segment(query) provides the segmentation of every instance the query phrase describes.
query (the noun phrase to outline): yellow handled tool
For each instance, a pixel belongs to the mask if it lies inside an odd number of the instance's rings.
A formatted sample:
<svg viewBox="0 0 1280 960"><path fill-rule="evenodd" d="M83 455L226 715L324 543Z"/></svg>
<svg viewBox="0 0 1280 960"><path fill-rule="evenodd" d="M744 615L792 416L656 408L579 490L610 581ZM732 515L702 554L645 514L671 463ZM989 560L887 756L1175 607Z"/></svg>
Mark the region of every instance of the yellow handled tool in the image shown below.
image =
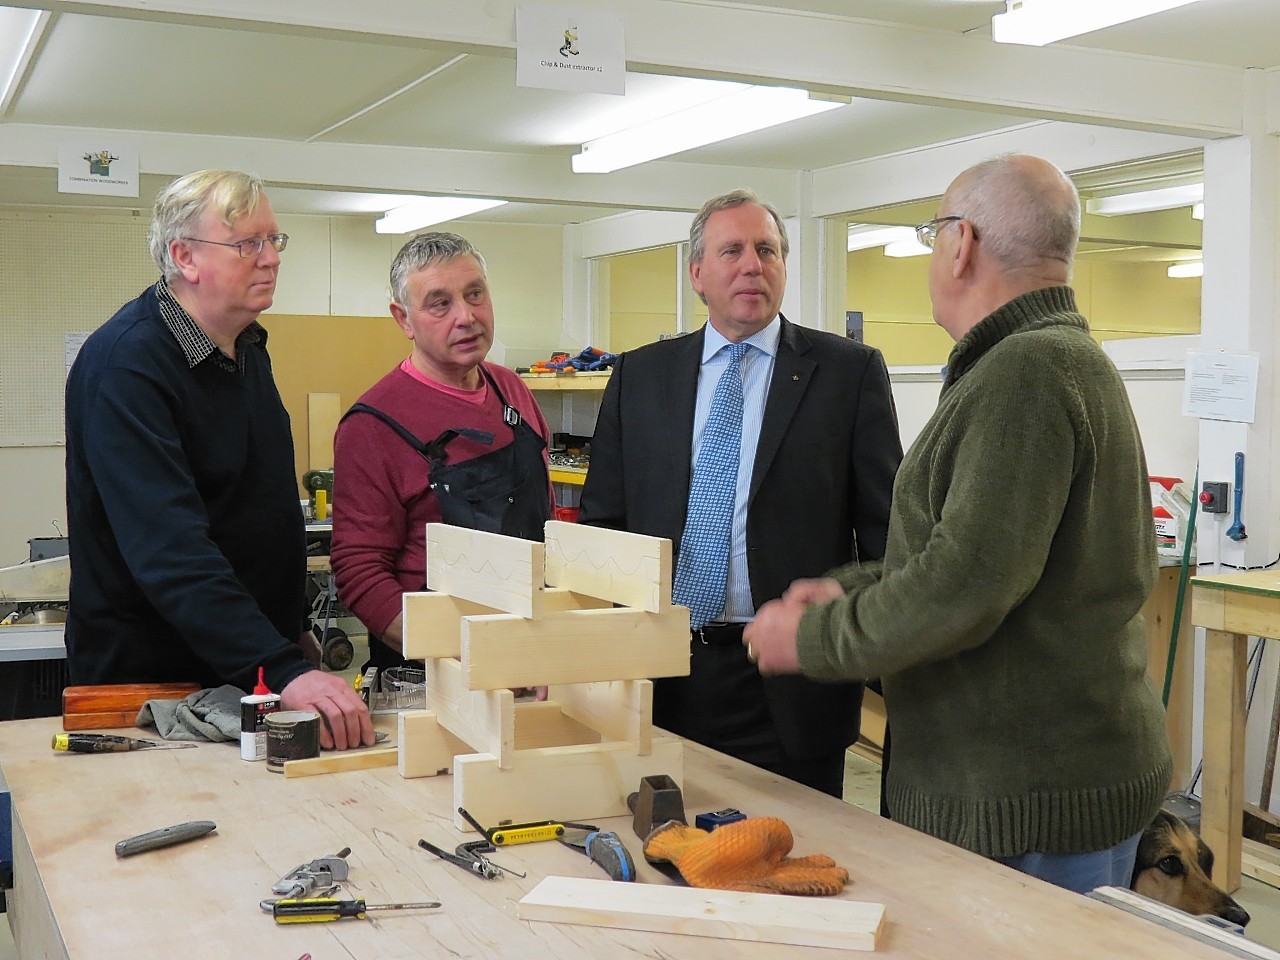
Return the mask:
<svg viewBox="0 0 1280 960"><path fill-rule="evenodd" d="M330 898L278 899L272 905L272 914L277 924L293 923L324 922L342 919L367 919L367 911L440 908L441 903L437 901L368 905L364 899L346 900Z"/></svg>
<svg viewBox="0 0 1280 960"><path fill-rule="evenodd" d="M62 751L86 753L113 752L124 752L148 748L161 749L178 749L198 746L194 743L162 743L157 741L114 735L82 733L59 733L53 735L52 748L56 751Z"/></svg>

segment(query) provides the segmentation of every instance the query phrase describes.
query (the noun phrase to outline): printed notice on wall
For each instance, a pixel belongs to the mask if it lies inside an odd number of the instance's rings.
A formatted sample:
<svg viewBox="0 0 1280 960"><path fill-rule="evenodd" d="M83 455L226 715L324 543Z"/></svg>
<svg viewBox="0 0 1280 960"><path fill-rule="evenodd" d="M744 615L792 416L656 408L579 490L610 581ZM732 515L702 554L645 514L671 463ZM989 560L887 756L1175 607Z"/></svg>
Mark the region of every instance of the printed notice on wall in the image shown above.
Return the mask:
<svg viewBox="0 0 1280 960"><path fill-rule="evenodd" d="M516 16L517 62L516 82L517 86L624 95L626 66L623 22L616 14L591 8L519 3Z"/></svg>
<svg viewBox="0 0 1280 960"><path fill-rule="evenodd" d="M58 154L58 188L60 193L79 193L128 197L139 197L139 159L136 145L113 137L105 137L98 139L81 139L60 142Z"/></svg>
<svg viewBox="0 0 1280 960"><path fill-rule="evenodd" d="M1183 414L1198 418L1247 423L1254 423L1260 357L1256 354L1245 355L1189 353L1184 384Z"/></svg>
<svg viewBox="0 0 1280 960"><path fill-rule="evenodd" d="M68 375L82 346L90 334L86 332L65 332L64 338L65 370Z"/></svg>

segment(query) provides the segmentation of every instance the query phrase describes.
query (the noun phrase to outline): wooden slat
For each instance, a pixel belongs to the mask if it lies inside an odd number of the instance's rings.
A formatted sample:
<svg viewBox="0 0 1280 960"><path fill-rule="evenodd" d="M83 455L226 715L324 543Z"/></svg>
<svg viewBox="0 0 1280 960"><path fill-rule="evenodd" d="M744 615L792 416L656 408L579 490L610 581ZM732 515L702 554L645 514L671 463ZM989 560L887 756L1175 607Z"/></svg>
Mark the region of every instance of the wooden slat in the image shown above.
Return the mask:
<svg viewBox="0 0 1280 960"><path fill-rule="evenodd" d="M403 655L410 659L427 659L460 656L461 644L460 620L463 616L475 614L491 614L499 612L493 607L438 592L413 592L402 595Z"/></svg>
<svg viewBox="0 0 1280 960"><path fill-rule="evenodd" d="M463 806L482 823L559 819L595 821L604 818L630 815L625 800L645 776L668 774L678 783L683 783L683 744L675 738L655 738L651 755L638 756L632 743L608 743L515 751L510 768L502 770L493 755L477 754L456 757L454 771L454 807ZM461 817L455 815L455 825L461 830L467 829Z"/></svg>
<svg viewBox="0 0 1280 960"><path fill-rule="evenodd" d="M393 746L338 752L326 752L317 757L288 761L283 764L283 773L286 778L293 778L398 765L398 748Z"/></svg>
<svg viewBox="0 0 1280 960"><path fill-rule="evenodd" d="M1181 790L1189 784L1192 772L1193 699L1192 694L1194 679L1194 630L1189 615L1181 618L1165 725L1173 759L1172 788ZM1167 669L1173 617L1176 605L1180 571L1179 567L1161 567L1155 586L1142 610L1148 638L1148 674L1158 695L1162 693Z"/></svg>
<svg viewBox="0 0 1280 960"><path fill-rule="evenodd" d="M308 449L308 465L310 470L332 469L334 464L333 440L341 414L341 398L339 393L325 392L307 393Z"/></svg>
<svg viewBox="0 0 1280 960"><path fill-rule="evenodd" d="M490 606L435 592L404 593L402 600L404 655L412 659L443 657L458 658L461 654L461 620L462 616L496 614L503 612ZM606 608L610 606L609 601L580 594L561 588L543 590L542 615L561 611Z"/></svg>
<svg viewBox="0 0 1280 960"><path fill-rule="evenodd" d="M1201 836L1216 854L1212 879L1229 894L1240 887L1241 828L1240 817L1244 798L1243 792L1246 668L1246 636L1210 629L1206 633L1204 700L1204 787L1202 797Z"/></svg>
<svg viewBox="0 0 1280 960"><path fill-rule="evenodd" d="M688 675L690 654L688 609L674 606L659 614L622 608L574 611L531 620L507 615L465 617L462 623L462 661L466 688L476 690L527 685L564 684Z"/></svg>
<svg viewBox="0 0 1280 960"><path fill-rule="evenodd" d="M398 741L400 745L398 767L401 777L408 779L448 774L452 771L455 756L471 752L469 746L440 725L434 713L429 710L408 710L400 712L397 716Z"/></svg>
<svg viewBox="0 0 1280 960"><path fill-rule="evenodd" d="M620 531L549 520L546 526L546 583L654 613L663 612L671 606L672 546L669 540Z"/></svg>
<svg viewBox="0 0 1280 960"><path fill-rule="evenodd" d="M522 750L559 746L599 743L601 738L597 731L565 714L558 703L546 701L515 703L515 749Z"/></svg>
<svg viewBox="0 0 1280 960"><path fill-rule="evenodd" d="M565 715L598 732L607 740L628 741L635 742L638 754L645 755L651 752L652 734L653 684L649 679L554 686L549 691L549 701L557 703Z"/></svg>
<svg viewBox="0 0 1280 960"><path fill-rule="evenodd" d="M517 915L520 919L761 942L867 951L875 950L885 917L885 905L836 898L796 897L756 893L743 893L651 884L634 884L550 875L518 902Z"/></svg>
<svg viewBox="0 0 1280 960"><path fill-rule="evenodd" d="M450 658L426 661L427 686L426 704L444 728L469 745L473 751L495 755L505 768L515 747L514 728L514 696L510 689L469 692L463 685L460 662Z"/></svg>
<svg viewBox="0 0 1280 960"><path fill-rule="evenodd" d="M442 524L426 524L427 586L429 590L445 593L491 607L506 613L531 618L541 616L545 582L543 544Z"/></svg>

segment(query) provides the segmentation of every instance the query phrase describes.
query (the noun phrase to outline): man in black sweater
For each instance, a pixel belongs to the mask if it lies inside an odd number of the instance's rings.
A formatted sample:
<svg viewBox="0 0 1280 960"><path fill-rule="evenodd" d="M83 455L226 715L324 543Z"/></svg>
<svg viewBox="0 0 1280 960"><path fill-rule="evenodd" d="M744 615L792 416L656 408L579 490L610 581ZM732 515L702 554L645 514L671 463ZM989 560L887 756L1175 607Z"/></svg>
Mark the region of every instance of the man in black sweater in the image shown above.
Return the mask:
<svg viewBox="0 0 1280 960"><path fill-rule="evenodd" d="M72 575L66 640L72 684L178 681L252 688L259 666L287 709L317 710L326 721L321 745L341 749L375 742L368 710L347 683L314 667L299 639L303 627L305 560L303 521L293 471L293 450L289 421L273 380L264 329L255 321L272 303L280 259L288 238L281 233L259 179L233 171L200 171L175 180L157 199L148 242L163 277L88 337L68 376L66 395L66 476Z"/></svg>

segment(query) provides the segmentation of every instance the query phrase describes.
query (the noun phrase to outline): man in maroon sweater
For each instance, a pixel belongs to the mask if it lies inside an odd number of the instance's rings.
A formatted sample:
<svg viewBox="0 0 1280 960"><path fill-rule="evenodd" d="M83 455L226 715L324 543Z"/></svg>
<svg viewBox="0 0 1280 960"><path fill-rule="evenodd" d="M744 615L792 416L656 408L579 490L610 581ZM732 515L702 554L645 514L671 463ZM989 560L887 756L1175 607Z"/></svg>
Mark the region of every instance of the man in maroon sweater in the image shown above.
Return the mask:
<svg viewBox="0 0 1280 960"><path fill-rule="evenodd" d="M392 315L413 345L409 356L363 395L343 419L336 434L331 563L342 601L370 632L370 664L383 668L403 663L401 594L425 587L425 523L440 521L540 541L553 504L546 462L548 426L530 391L513 371L484 361L493 342L494 319L484 260L468 241L456 234L433 232L414 237L398 252L391 269Z"/></svg>

